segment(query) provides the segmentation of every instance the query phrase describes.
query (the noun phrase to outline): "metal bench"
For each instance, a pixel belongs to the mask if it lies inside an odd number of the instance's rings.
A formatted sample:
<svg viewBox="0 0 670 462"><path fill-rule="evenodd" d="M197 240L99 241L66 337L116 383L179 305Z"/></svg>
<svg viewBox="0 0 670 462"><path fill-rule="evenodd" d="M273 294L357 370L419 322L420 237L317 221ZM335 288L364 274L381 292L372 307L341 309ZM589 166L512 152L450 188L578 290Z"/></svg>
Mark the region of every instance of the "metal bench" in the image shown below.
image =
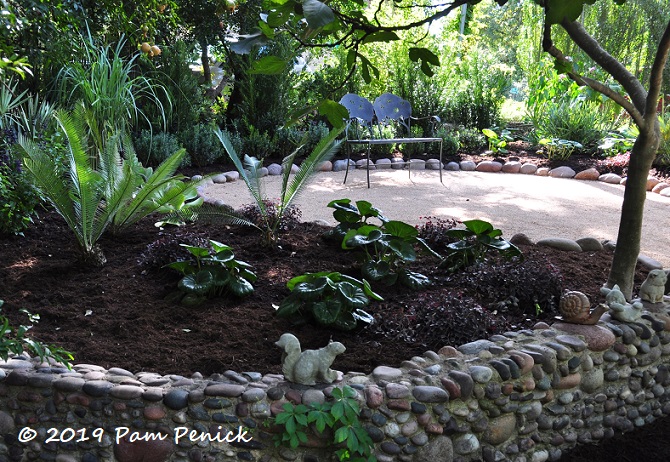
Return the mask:
<svg viewBox="0 0 670 462"><path fill-rule="evenodd" d="M347 164L344 181L345 184L350 166L351 145L366 145L367 173L367 184L370 189L370 154L372 145L416 143L440 143L439 168L440 181L442 184L442 155L443 139L439 137L411 137L411 121L422 120L411 115L411 106L409 102L391 93L385 93L376 98L373 105L365 98L349 92L341 98L340 102L349 112L346 128L345 150L347 155ZM388 125L393 125L397 127L396 134L405 132L407 136L387 138L383 136L383 128ZM422 119L430 119L435 123L439 123L440 119L436 116L430 116ZM407 164L411 178L411 158L408 158Z"/></svg>

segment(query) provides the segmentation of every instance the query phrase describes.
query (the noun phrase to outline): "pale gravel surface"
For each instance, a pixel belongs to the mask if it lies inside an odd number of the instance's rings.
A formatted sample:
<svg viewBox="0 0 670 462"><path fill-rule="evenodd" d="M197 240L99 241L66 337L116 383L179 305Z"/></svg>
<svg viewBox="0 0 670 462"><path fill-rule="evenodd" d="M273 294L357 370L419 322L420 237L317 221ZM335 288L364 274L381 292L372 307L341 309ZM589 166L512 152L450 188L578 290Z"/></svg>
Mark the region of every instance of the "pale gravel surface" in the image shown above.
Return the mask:
<svg viewBox="0 0 670 462"><path fill-rule="evenodd" d="M413 171L411 181L406 170L384 170L371 172L371 189L366 188L365 170L350 171L346 186L342 184L344 172L318 173L294 203L301 209L303 221L324 220L334 225L332 209L325 207L328 202L335 199L367 200L382 210L387 217L415 224L422 223L420 217L433 216L463 220L479 218L489 221L502 230L506 238L522 231L533 241L549 237L561 237L576 239L583 237L616 240L624 187L600 182L552 178L518 174L443 171L444 184L440 184L438 171ZM641 252L661 262L665 268L670 268L670 198L647 192ZM209 185L204 192L204 196L220 199L235 208L252 202L246 186L240 181L219 185ZM268 198L278 198L281 184L280 177L264 177L265 193Z"/></svg>

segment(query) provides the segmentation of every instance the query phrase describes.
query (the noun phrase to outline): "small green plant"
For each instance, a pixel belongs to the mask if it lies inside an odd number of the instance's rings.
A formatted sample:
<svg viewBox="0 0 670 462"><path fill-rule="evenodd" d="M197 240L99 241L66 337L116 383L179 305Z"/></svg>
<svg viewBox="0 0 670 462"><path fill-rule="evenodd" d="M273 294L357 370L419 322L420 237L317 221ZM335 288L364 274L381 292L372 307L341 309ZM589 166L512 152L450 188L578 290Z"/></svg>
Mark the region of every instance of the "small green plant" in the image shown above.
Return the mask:
<svg viewBox="0 0 670 462"><path fill-rule="evenodd" d="M435 131L435 136L439 137L443 139L443 154L446 156L452 156L456 154L461 146L460 139L459 141L458 133L450 130L444 127L440 127Z"/></svg>
<svg viewBox="0 0 670 462"><path fill-rule="evenodd" d="M328 401L320 404L312 403L308 405L287 403L283 404L283 410L274 419L274 424L283 426L284 430L282 434L276 436L275 441L276 446L285 445L295 449L302 443L307 443L308 439L307 433L312 425L318 434L322 434L328 429L334 431L332 443L339 448L334 452L340 461L371 462L377 461L372 451L374 444L359 419L360 409L356 400L357 392L352 388L346 385L342 388L334 388L332 392L333 402Z"/></svg>
<svg viewBox="0 0 670 462"><path fill-rule="evenodd" d="M539 140L538 144L544 147L546 157L550 160L566 160L577 150L584 149L581 143L575 141L552 138L552 139L544 138Z"/></svg>
<svg viewBox="0 0 670 462"><path fill-rule="evenodd" d="M291 206L294 199L303 192L306 185L313 177L321 163L332 158L339 148L341 143L337 138L344 128L332 130L329 135L321 140L310 154L302 163L298 171L290 182L291 167L301 146L282 161L282 179L280 196L276 210L272 216L266 206L267 200L264 194L264 184L260 171L262 164L260 160L245 155L243 160L239 157L232 144L228 134L217 128L214 131L247 187L262 218L262 222L260 226L233 212L227 214L231 223L251 226L259 230L263 236L263 244L267 245L276 244L278 240L278 230L281 226L284 215Z"/></svg>
<svg viewBox="0 0 670 462"><path fill-rule="evenodd" d="M226 155L225 151L212 131L213 125L203 124L197 124L182 131L177 135L180 143L187 151L192 163L199 167L214 164Z"/></svg>
<svg viewBox="0 0 670 462"><path fill-rule="evenodd" d="M25 335L35 324L39 322L39 315L34 315L23 309L19 311L27 315L31 324L27 326L21 325L16 329L10 326L8 319L4 316L0 314L0 359L7 361L10 353L19 355L26 351L30 352L37 355L42 362L51 359L71 369L70 361L74 359L73 354L61 348L51 345L46 345L42 343L31 339ZM3 305L4 301L0 299L0 309Z"/></svg>
<svg viewBox="0 0 670 462"><path fill-rule="evenodd" d="M413 289L421 289L426 287L430 284L430 280L422 274L408 270L402 266L406 263L416 260L416 252L414 246L419 245L434 256L441 259L418 234L418 230L414 227L401 221L387 219L367 201L357 201L354 206L348 198L329 202L328 206L335 209L333 216L339 223L333 232L334 235L340 235L344 232L341 242L342 248L348 250L358 248L362 249L365 255L361 270L363 277L372 281L377 281L387 285L392 285L398 282ZM378 225L369 223L368 219L374 217L382 223Z"/></svg>
<svg viewBox="0 0 670 462"><path fill-rule="evenodd" d="M499 134L495 131L496 127L488 128L482 129L482 132L488 139L489 150L495 153L499 152L502 153L506 153L510 152L506 149L508 142L513 141L510 131L506 129L502 129Z"/></svg>
<svg viewBox="0 0 670 462"><path fill-rule="evenodd" d="M616 131L609 132L607 137L603 138L600 145L598 145L598 149L603 151L603 157L611 157L631 151L634 143L637 138L639 131L636 126L632 125Z"/></svg>
<svg viewBox="0 0 670 462"><path fill-rule="evenodd" d="M467 153L479 153L483 148L487 146L486 138L482 133L475 129L469 128L459 128L456 134L458 138L459 146L459 151Z"/></svg>
<svg viewBox="0 0 670 462"><path fill-rule="evenodd" d="M333 326L343 330L351 330L355 329L359 321L366 324L373 323L373 317L362 309L369 304L369 298L380 301L381 297L373 291L366 280L361 280L336 272L321 272L317 273L307 273L293 278L287 283L287 287L291 290L291 294L282 301L276 315L283 317L296 317L300 319L299 315L308 315L318 323L327 326Z"/></svg>
<svg viewBox="0 0 670 462"><path fill-rule="evenodd" d="M662 115L659 115L660 132L661 136L660 142L655 163L661 165L670 165L670 111Z"/></svg>
<svg viewBox="0 0 670 462"><path fill-rule="evenodd" d="M167 267L177 270L185 276L178 283L180 294L179 298L182 304L189 306L197 305L212 297L219 296L225 293L231 293L236 296L242 297L252 293L254 289L251 283L256 280L256 276L251 270L251 265L245 262L236 259L231 247L210 239L211 248L181 244L193 256L193 260L178 261L168 264Z"/></svg>
<svg viewBox="0 0 670 462"><path fill-rule="evenodd" d="M508 241L502 238L502 231L498 229L494 228L492 224L483 220L469 220L463 222L465 229L451 229L444 232L450 237L457 239L457 241L447 245L449 252L446 257L440 265L449 271L453 272L468 266L474 263L483 261L488 252L494 250L501 254L504 258L509 258L522 255L520 249Z"/></svg>

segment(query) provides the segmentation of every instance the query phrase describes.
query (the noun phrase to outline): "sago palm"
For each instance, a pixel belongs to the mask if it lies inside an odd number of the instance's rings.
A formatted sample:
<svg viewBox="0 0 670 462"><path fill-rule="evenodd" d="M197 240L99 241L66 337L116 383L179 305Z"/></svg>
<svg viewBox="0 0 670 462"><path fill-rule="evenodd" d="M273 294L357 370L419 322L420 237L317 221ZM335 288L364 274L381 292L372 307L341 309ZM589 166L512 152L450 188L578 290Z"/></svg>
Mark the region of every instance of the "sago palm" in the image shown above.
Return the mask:
<svg viewBox="0 0 670 462"><path fill-rule="evenodd" d="M185 150L177 151L155 170L143 167L137 159L127 136L114 135L106 138L102 151L95 150L95 156L89 155L87 110L81 106L71 114L58 111L56 118L68 140L68 151L66 159L68 174L61 176L55 175L56 161L30 139L20 136L19 145L23 148L25 168L32 176L35 185L43 196L65 220L74 233L83 262L101 267L106 260L97 242L108 228L115 232L121 231L149 214L156 212L172 212L186 206L200 203L196 189L197 183L185 183L173 175L185 154Z"/></svg>
<svg viewBox="0 0 670 462"><path fill-rule="evenodd" d="M248 221L233 213L229 214L232 221L257 227L264 235L264 241L268 244L276 242L278 229L286 211L312 178L318 166L323 162L331 159L340 147L341 141L336 139L344 129L334 129L318 143L312 152L302 163L299 169L292 179L290 178L291 168L299 151L300 147L290 155L284 158L282 164L282 182L279 202L276 216L271 216L266 205L267 199L263 191L264 184L259 171L262 165L258 159L244 155L244 164L233 147L228 136L217 127L215 133L221 142L248 189L262 218L262 223L260 227Z"/></svg>

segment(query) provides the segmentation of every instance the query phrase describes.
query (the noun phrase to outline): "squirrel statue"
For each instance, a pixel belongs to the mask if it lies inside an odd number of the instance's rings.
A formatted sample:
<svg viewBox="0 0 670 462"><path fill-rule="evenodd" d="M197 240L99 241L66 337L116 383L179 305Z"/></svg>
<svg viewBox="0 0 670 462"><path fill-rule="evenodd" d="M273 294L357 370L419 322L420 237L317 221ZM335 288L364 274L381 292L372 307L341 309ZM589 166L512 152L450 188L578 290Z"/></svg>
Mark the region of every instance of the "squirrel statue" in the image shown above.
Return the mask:
<svg viewBox="0 0 670 462"><path fill-rule="evenodd" d="M337 355L343 353L346 349L342 343L338 342L331 342L326 346L317 350L309 350L301 351L301 347L298 339L293 335L285 332L275 344L284 350L282 357L282 371L285 378L292 382L304 385L314 385L317 381L327 383L331 383L337 380L338 376L338 372L333 370L329 368Z"/></svg>

